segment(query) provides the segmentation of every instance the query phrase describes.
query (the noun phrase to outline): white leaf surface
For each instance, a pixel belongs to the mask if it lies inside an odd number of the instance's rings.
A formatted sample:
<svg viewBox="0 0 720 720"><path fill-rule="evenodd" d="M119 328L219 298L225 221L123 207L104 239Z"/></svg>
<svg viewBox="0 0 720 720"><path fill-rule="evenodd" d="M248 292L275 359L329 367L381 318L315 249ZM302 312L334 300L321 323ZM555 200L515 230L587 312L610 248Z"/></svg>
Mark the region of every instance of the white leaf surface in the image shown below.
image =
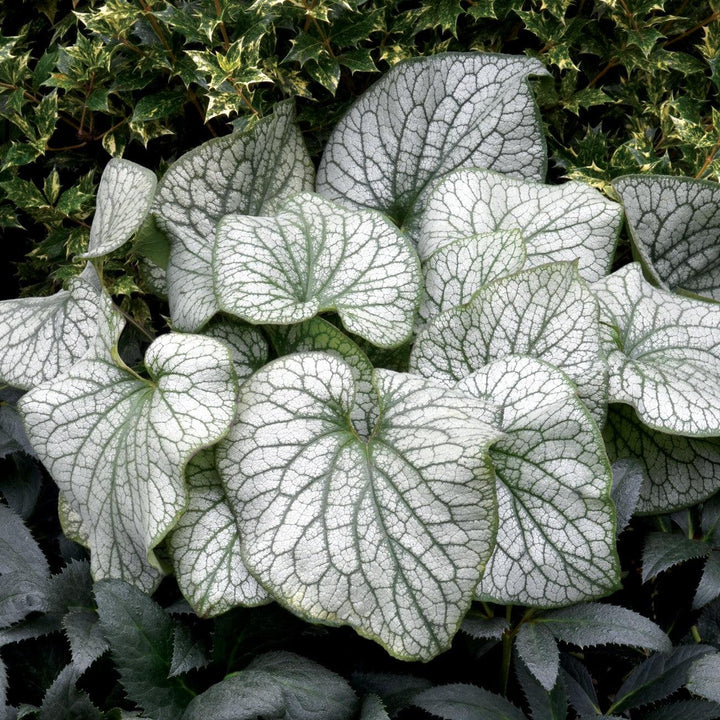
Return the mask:
<svg viewBox="0 0 720 720"><path fill-rule="evenodd" d="M607 594L619 584L619 563L615 548L615 512L610 496L611 471L599 430L568 380L552 366L527 357L511 357L491 363L458 383L458 389L478 397L487 397L502 409L501 429L505 434L489 451L496 475L499 523L496 547L478 587L477 596L481 600L507 604L547 607L567 605Z"/></svg>
<svg viewBox="0 0 720 720"><path fill-rule="evenodd" d="M130 161L119 158L111 158L103 172L97 193L95 214L91 225L88 251L78 257L91 259L101 257L121 247L139 229L150 209L157 183L156 175L150 170Z"/></svg>
<svg viewBox="0 0 720 720"><path fill-rule="evenodd" d="M216 223L225 215L231 213L258 215L270 212L275 201L312 188L314 171L302 138L294 122L294 107L290 102L277 104L272 115L261 120L248 133L236 133L209 141L182 156L168 170L159 183L154 209L158 224L171 239L171 250L167 273L169 303L174 327L179 330L195 331L207 322L218 310L214 295L211 262Z"/></svg>
<svg viewBox="0 0 720 720"><path fill-rule="evenodd" d="M574 263L553 263L493 281L476 293L468 305L441 313L419 334L410 359L410 370L426 377L442 380L460 380L491 361L511 355L525 355L543 360L562 370L577 386L577 392L599 421L604 417L606 392L606 372L599 339L597 302L577 273Z"/></svg>
<svg viewBox="0 0 720 720"><path fill-rule="evenodd" d="M0 358L0 381L22 389L29 389L66 371L75 362L85 355L92 343L97 329L100 282L93 267L89 263L82 274L70 281L68 290L62 290L52 296L14 299L0 302L0 344L3 348Z"/></svg>
<svg viewBox="0 0 720 720"><path fill-rule="evenodd" d="M633 409L627 405L611 404L609 408L607 422L603 432L608 453L612 459L632 458L640 461L643 477L636 511L641 514L651 514L664 513L701 502L720 490L720 438L707 438L685 437L656 431L643 424Z"/></svg>
<svg viewBox="0 0 720 720"><path fill-rule="evenodd" d="M678 296L651 286L643 277L640 265L633 262L592 286L600 301L602 322L608 329L609 401L632 405L642 422L654 429L667 433L697 437L720 435L720 307L714 304Z"/></svg>
<svg viewBox="0 0 720 720"><path fill-rule="evenodd" d="M469 605L484 564L492 549L495 533L495 494L486 449L500 434L479 418L494 416L486 402L422 379L385 370L376 370L375 381L379 398L379 420L370 437L361 437L350 422L355 393L352 369L331 354L312 352L284 356L261 369L242 387L239 413L228 437L217 447L218 468L238 520L246 565L276 599L307 619L334 625L349 624L361 634L376 640L398 658L427 660L447 648Z"/></svg>
<svg viewBox="0 0 720 720"><path fill-rule="evenodd" d="M468 302L476 291L494 279L520 271L524 266L526 257L525 244L519 230L510 230L474 235L454 241L440 248L427 258L423 264L423 272L425 280L425 291L421 302L419 314L421 320L426 322L432 317L444 311Z"/></svg>
<svg viewBox="0 0 720 720"><path fill-rule="evenodd" d="M449 171L462 167L484 167L519 177L543 180L546 170L546 152L537 109L528 84L528 76L546 75L546 71L538 60L525 57L475 53L448 53L400 62L358 99L331 134L318 170L316 190L329 198L356 206L379 209L387 213L400 225L422 205L422 197L435 180Z"/></svg>
<svg viewBox="0 0 720 720"><path fill-rule="evenodd" d="M304 192L286 203L276 217L226 216L218 225L213 264L217 304L224 311L253 323L282 324L300 323L325 310L336 310L347 329L382 347L398 346L410 336L415 312L419 302L421 279L416 253L404 236L379 212L348 210L317 195Z"/></svg>
<svg viewBox="0 0 720 720"><path fill-rule="evenodd" d="M218 315L211 320L203 329L202 334L217 339L227 346L231 353L234 367L238 381L242 382L267 362L269 353L267 340L260 329L226 316Z"/></svg>
<svg viewBox="0 0 720 720"><path fill-rule="evenodd" d="M568 182L561 185L547 185L480 169L466 169L449 174L434 187L412 232L418 243L418 252L423 260L439 249L460 238L483 233L512 230L519 230L527 248L527 268L550 262L577 260L580 276L592 283L609 273L622 221L621 207L603 196L598 190L579 182Z"/></svg>
<svg viewBox="0 0 720 720"><path fill-rule="evenodd" d="M664 289L686 292L720 301L720 245L717 240L720 235L720 187L717 183L683 177L647 175L629 175L614 180L612 184L622 200L634 247L649 277Z"/></svg>
<svg viewBox="0 0 720 720"><path fill-rule="evenodd" d="M103 325L92 349L64 375L33 389L20 400L19 407L37 454L58 485L64 502L65 518L75 537L85 540L91 549L91 565L95 580L107 577L120 578L150 592L161 576L152 549L162 540L184 510L187 500L182 474L187 459L198 450L218 440L228 429L235 410L236 382L228 350L216 340L200 336L169 334L158 337L147 350L145 363L150 379L142 378L120 363L116 343L123 325L108 298L102 296Z"/></svg>
<svg viewBox="0 0 720 720"><path fill-rule="evenodd" d="M241 557L239 535L234 515L227 501L226 494L216 468L214 447L201 451L189 461L185 474L188 491L188 506L167 539L167 547L171 557L179 587L197 614L203 617L218 615L236 606L258 605L269 601L269 596L245 567Z"/></svg>

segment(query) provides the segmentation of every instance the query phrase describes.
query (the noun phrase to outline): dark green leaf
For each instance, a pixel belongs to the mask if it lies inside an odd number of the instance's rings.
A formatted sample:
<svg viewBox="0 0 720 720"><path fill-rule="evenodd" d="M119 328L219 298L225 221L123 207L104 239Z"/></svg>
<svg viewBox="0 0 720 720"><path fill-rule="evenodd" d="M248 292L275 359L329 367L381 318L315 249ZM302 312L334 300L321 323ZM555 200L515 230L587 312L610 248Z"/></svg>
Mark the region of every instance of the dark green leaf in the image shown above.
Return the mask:
<svg viewBox="0 0 720 720"><path fill-rule="evenodd" d="M435 687L421 692L412 699L413 704L446 720L527 720L524 714L516 707L502 697L475 686L462 684L451 684Z"/></svg>
<svg viewBox="0 0 720 720"><path fill-rule="evenodd" d="M42 551L18 515L8 507L0 504L0 575L16 573L21 577L47 578L49 574L49 567ZM7 581L2 584L9 590Z"/></svg>
<svg viewBox="0 0 720 720"><path fill-rule="evenodd" d="M173 646L171 668L170 666L169 677L174 677L188 672L192 670L203 668L208 665L209 661L202 643L197 641L192 635L187 627L180 625L176 625L173 634Z"/></svg>
<svg viewBox="0 0 720 720"><path fill-rule="evenodd" d="M63 616L62 625L69 642L71 650L73 664L81 673L85 670L109 648L98 619L97 613L93 610L86 608L72 608Z"/></svg>
<svg viewBox="0 0 720 720"><path fill-rule="evenodd" d="M184 103L188 100L185 92L177 91L164 91L154 94L146 95L140 99L135 106L131 121L133 123L138 123L166 119L178 114L182 111Z"/></svg>
<svg viewBox="0 0 720 720"><path fill-rule="evenodd" d="M167 268L170 254L170 242L167 236L157 225L154 215L150 214L145 220L137 232L135 237L133 250L138 254L148 259L164 270Z"/></svg>
<svg viewBox="0 0 720 720"><path fill-rule="evenodd" d="M39 715L39 720L102 720L103 715L100 711L91 701L87 694L76 687L76 682L80 675L80 671L73 665L68 665L60 673L48 690L43 700Z"/></svg>
<svg viewBox="0 0 720 720"><path fill-rule="evenodd" d="M500 640L504 632L509 629L509 624L504 618L500 617L487 618L476 615L469 614L463 621L460 630L477 639Z"/></svg>
<svg viewBox="0 0 720 720"><path fill-rule="evenodd" d="M540 684L534 674L530 672L523 662L519 660L515 667L519 681L529 707L532 720L566 720L568 711L568 696L561 678L552 689L548 690Z"/></svg>
<svg viewBox="0 0 720 720"><path fill-rule="evenodd" d="M642 716L642 720L717 720L720 716L720 704L708 700L690 699L671 702L652 709Z"/></svg>
<svg viewBox="0 0 720 720"><path fill-rule="evenodd" d="M569 701L580 717L593 717L600 714L600 705L593 680L584 664L579 660L567 653L563 653L561 660L561 676L566 689Z"/></svg>
<svg viewBox="0 0 720 720"><path fill-rule="evenodd" d="M694 694L715 702L720 704L720 654L716 652L711 654L707 654L696 662L690 670L687 684L687 688Z"/></svg>
<svg viewBox="0 0 720 720"><path fill-rule="evenodd" d="M619 534L629 523L638 501L643 480L643 465L637 458L623 458L615 461L612 465L613 483L611 491L611 496L615 504L617 517L617 533Z"/></svg>
<svg viewBox="0 0 720 720"><path fill-rule="evenodd" d="M691 539L676 533L667 533L657 532L648 534L645 542L643 554L642 580L646 582L675 565L694 558L704 557L709 554L711 547L703 541Z"/></svg>
<svg viewBox="0 0 720 720"><path fill-rule="evenodd" d="M546 691L550 691L556 685L559 667L559 651L552 633L547 627L539 623L527 622L522 625L516 636L515 645L518 654L523 663L534 677Z"/></svg>
<svg viewBox="0 0 720 720"><path fill-rule="evenodd" d="M698 609L711 602L720 596L720 552L713 550L709 555L705 564L702 575L693 600L693 609Z"/></svg>

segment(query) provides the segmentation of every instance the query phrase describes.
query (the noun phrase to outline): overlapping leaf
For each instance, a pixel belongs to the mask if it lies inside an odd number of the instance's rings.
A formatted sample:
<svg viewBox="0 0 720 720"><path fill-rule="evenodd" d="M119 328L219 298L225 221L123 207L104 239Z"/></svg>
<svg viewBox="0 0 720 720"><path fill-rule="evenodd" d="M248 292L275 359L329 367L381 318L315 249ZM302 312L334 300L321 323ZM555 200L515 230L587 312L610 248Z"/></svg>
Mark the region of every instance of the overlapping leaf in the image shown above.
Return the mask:
<svg viewBox="0 0 720 720"><path fill-rule="evenodd" d="M480 599L501 603L547 607L566 605L606 594L618 584L619 564L615 548L614 509L610 499L611 473L599 430L568 380L554 368L531 358L512 357L490 364L461 381L458 388L477 397L488 397L503 410L501 428L505 434L490 450L497 481L499 525L496 546L477 590Z"/></svg>
<svg viewBox="0 0 720 720"><path fill-rule="evenodd" d="M220 315L213 318L203 329L202 334L216 339L224 343L231 352L233 364L238 381L242 382L268 361L268 346L267 341L260 329L231 318Z"/></svg>
<svg viewBox="0 0 720 720"><path fill-rule="evenodd" d="M82 274L70 282L68 290L62 290L51 296L7 300L0 302L0 343L4 349L0 356L0 381L24 389L28 389L46 380L50 380L65 371L88 351L96 333L98 321L98 301L100 286L96 271L89 263Z"/></svg>
<svg viewBox="0 0 720 720"><path fill-rule="evenodd" d="M213 263L216 295L219 307L226 312L254 323L290 324L304 321L324 310L336 310L347 328L377 345L387 347L398 346L409 337L420 294L420 269L415 252L401 233L378 212L348 210L314 194L300 194L283 205L282 212L275 217L227 216L218 224Z"/></svg>
<svg viewBox="0 0 720 720"><path fill-rule="evenodd" d="M247 570L241 558L239 537L235 518L227 501L225 491L216 470L214 449L210 448L195 455L188 464L185 475L188 489L188 506L168 538L167 543L179 587L195 611L202 616L217 615L239 605L257 605L268 601L268 595Z"/></svg>
<svg viewBox="0 0 720 720"><path fill-rule="evenodd" d="M720 233L720 187L717 183L682 177L650 175L631 175L613 180L613 186L621 197L635 249L651 279L665 289L687 292L720 301L720 245L717 240Z"/></svg>
<svg viewBox="0 0 720 720"><path fill-rule="evenodd" d="M182 473L188 458L200 448L215 441L226 432L235 411L236 382L228 350L216 340L200 336L172 334L160 336L148 349L145 362L150 378L141 378L121 363L115 346L123 325L108 298L102 297L103 326L91 351L60 378L37 387L24 396L19 405L34 448L60 488L73 534L87 541L92 551L92 567L95 578L118 577L150 591L161 576L152 549L162 540L186 506L186 495Z"/></svg>
<svg viewBox="0 0 720 720"><path fill-rule="evenodd" d="M553 263L496 280L480 290L466 306L449 310L436 317L419 335L411 354L410 370L424 376L444 380L459 380L491 361L513 354L535 357L558 367L577 385L578 393L598 419L603 418L606 392L606 375L599 338L597 303L571 263Z"/></svg>
<svg viewBox="0 0 720 720"><path fill-rule="evenodd" d="M211 265L215 225L227 213L238 213L257 215L269 212L275 200L312 188L313 167L295 123L292 103L276 104L273 115L260 121L248 133L236 133L212 140L189 152L173 164L159 183L154 209L158 223L171 239L171 252L167 272L169 301L174 326L180 330L195 331L207 322L218 309L213 293Z"/></svg>
<svg viewBox="0 0 720 720"><path fill-rule="evenodd" d="M645 281L639 264L633 262L592 286L600 301L602 320L607 329L610 401L624 403L633 406L643 423L661 432L702 437L720 435L720 309L717 305L682 297L655 288Z"/></svg>
<svg viewBox="0 0 720 720"><path fill-rule="evenodd" d="M527 249L527 266L536 266L552 261L569 261L577 259L579 272L584 279L594 283L609 272L622 220L621 206L605 198L599 191L584 183L570 182L560 185L548 185L516 179L503 174L476 169L457 171L443 178L433 189L413 231L421 258L425 259L438 249L459 238L502 230L520 230Z"/></svg>
<svg viewBox="0 0 720 720"><path fill-rule="evenodd" d="M122 246L139 228L150 210L157 182L154 172L132 162L119 158L112 158L103 172L98 189L95 213L90 231L89 250L79 257L85 258L97 258L112 252Z"/></svg>
<svg viewBox="0 0 720 720"><path fill-rule="evenodd" d="M546 168L546 155L537 110L526 78L547 73L539 61L525 57L474 53L448 53L408 60L395 66L355 103L330 136L318 170L317 191L327 197L357 206L381 209L402 225L418 208L424 192L443 174L460 167L486 167L522 178L543 180Z"/></svg>
<svg viewBox="0 0 720 720"><path fill-rule="evenodd" d="M238 417L228 437L217 447L218 468L238 520L246 564L276 599L307 618L331 624L347 624L382 643L394 655L409 659L429 659L447 646L469 604L483 566L492 550L495 530L495 492L485 450L499 433L479 418L493 416L486 402L423 379L378 369L374 379L379 397L379 420L370 438L360 437L350 421L355 395L353 372L345 362L327 353L298 353L278 359L261 369L242 388Z"/></svg>

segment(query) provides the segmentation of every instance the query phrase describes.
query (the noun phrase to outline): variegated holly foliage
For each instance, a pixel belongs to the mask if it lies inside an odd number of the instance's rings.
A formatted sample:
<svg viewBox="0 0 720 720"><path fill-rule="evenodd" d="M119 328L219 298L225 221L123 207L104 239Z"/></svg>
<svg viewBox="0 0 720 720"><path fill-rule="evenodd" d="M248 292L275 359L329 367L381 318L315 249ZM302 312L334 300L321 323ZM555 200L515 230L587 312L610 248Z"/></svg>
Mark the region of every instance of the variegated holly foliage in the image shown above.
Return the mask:
<svg viewBox="0 0 720 720"><path fill-rule="evenodd" d="M544 73L535 59L487 54L447 54L400 63L351 107L329 139L317 176L287 102L249 130L211 141L175 161L161 180L130 161L112 160L101 181L85 272L54 296L0 303L0 380L27 392L17 404L31 445L60 488L60 513L66 534L90 547L94 578L121 578L148 592L171 571L191 606L203 617L274 600L312 622L352 626L399 658L427 660L448 647L473 599L548 609L608 595L620 582L610 460L635 455L646 468L639 509L649 514L700 501L720 488L720 309L717 300L717 188L671 178L630 177L616 182L649 283L635 264L609 275L622 220L621 206L581 183L545 185L546 151L528 78ZM103 287L102 260L142 230L135 248L167 291L171 329L146 348L144 363L131 359L122 335L125 322ZM377 360L409 356L409 372Z"/></svg>

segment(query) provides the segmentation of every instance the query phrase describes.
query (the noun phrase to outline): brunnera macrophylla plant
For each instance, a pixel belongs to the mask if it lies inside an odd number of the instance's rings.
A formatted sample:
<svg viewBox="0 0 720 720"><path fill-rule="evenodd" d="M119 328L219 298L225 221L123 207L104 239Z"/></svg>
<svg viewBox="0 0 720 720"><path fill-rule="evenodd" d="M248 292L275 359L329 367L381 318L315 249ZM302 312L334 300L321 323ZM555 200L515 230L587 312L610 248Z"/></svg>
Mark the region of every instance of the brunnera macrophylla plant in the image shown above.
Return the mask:
<svg viewBox="0 0 720 720"><path fill-rule="evenodd" d="M428 660L447 648L473 600L554 609L607 595L620 583L610 461L631 456L645 467L639 511L662 512L705 499L720 488L720 308L711 301L716 285L709 183L632 176L616 183L650 284L637 263L609 275L622 221L622 206L582 183L544 185L547 157L529 77L545 74L538 60L473 52L401 62L357 101L331 135L316 174L287 102L249 131L212 140L178 159L158 182L151 172L123 159L111 159L100 183L85 271L53 297L5 301L0 306L0 379L27 392L17 403L29 440L60 489L60 514L65 534L89 547L94 579L118 578L148 593L171 571L188 601L201 616L274 600L312 622L351 626L402 659ZM167 297L172 330L151 342L141 367L129 366L118 347L125 321L103 288L102 259L134 237L153 287ZM409 368L373 366L374 347L409 357Z"/></svg>

